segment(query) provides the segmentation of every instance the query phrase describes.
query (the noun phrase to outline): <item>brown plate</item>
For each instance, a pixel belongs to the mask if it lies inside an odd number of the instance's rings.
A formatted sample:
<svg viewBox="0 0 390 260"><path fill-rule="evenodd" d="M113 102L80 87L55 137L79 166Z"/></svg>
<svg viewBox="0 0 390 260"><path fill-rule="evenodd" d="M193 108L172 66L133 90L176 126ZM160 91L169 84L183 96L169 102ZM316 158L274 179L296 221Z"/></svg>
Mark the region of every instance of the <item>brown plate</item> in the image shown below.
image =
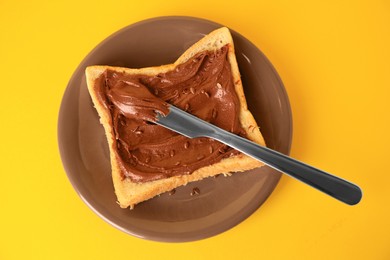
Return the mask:
<svg viewBox="0 0 390 260"><path fill-rule="evenodd" d="M87 90L84 71L88 65L111 65L135 68L172 63L192 44L208 33L222 25L210 21L189 17L160 17L143 21L129 26L113 34L97 46L81 63L72 76L64 94L59 114L58 131L58 140L62 161L67 174L74 188L82 199L92 210L106 221L121 230L135 236L151 240L175 242L190 241L206 238L223 232L238 224L252 214L270 195L280 178L281 174L267 167L236 174L230 177L210 178L178 188L173 195L165 194L135 206L135 210L122 209L117 205L112 182L108 146L104 132ZM268 146L285 154L289 153L292 136L292 120L290 107L287 95L279 76L267 58L250 42L235 31L231 31L235 44L237 58L249 107L260 126ZM195 187L199 188L201 194L194 196L190 195Z"/></svg>

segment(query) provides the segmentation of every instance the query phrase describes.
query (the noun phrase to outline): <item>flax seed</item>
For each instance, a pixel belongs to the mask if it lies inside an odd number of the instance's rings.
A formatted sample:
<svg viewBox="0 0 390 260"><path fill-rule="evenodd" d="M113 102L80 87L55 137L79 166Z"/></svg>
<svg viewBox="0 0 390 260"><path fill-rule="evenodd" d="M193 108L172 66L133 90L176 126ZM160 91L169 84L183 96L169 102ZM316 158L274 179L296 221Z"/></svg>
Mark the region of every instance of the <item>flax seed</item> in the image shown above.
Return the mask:
<svg viewBox="0 0 390 260"><path fill-rule="evenodd" d="M199 155L197 158L197 160L201 160L206 157L203 155Z"/></svg>
<svg viewBox="0 0 390 260"><path fill-rule="evenodd" d="M193 188L193 189L191 193L191 196L198 195L200 194L200 189L197 187Z"/></svg>
<svg viewBox="0 0 390 260"><path fill-rule="evenodd" d="M218 110L214 109L212 111L212 117L214 120L217 116L217 111Z"/></svg>

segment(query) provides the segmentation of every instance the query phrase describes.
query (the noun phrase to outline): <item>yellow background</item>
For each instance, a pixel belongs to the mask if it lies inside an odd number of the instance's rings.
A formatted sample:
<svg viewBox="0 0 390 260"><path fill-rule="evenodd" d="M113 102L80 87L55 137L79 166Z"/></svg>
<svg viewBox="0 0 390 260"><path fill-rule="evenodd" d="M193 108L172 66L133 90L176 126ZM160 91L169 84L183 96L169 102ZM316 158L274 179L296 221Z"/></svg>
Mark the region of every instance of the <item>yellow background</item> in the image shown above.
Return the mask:
<svg viewBox="0 0 390 260"><path fill-rule="evenodd" d="M389 158L390 78L390 1L261 1L255 4L243 1L232 2L211 0L202 1L20 1L0 0L0 116L1 120L0 167L0 259L283 259L390 259ZM179 244L168 244L141 240L121 232L106 223L91 211L76 194L67 178L60 159L57 143L57 119L62 95L73 72L85 56L101 41L114 32L130 24L144 19L164 15L187 15L205 18L224 24L241 33L261 49L276 67L287 89L293 110L294 132L292 156L359 184L364 192L363 200L356 206L347 206L287 177L283 177L274 192L264 205L245 221L227 232L205 240Z"/></svg>

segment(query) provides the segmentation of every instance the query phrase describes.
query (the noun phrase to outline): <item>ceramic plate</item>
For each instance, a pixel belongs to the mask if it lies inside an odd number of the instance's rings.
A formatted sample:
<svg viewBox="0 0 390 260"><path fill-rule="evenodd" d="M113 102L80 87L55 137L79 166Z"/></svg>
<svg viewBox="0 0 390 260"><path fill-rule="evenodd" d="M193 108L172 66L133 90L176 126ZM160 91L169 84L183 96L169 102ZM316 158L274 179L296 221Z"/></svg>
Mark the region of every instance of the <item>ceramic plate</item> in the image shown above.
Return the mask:
<svg viewBox="0 0 390 260"><path fill-rule="evenodd" d="M189 17L160 17L143 21L129 26L113 34L97 46L81 63L72 76L64 94L59 114L58 131L58 140L62 161L67 174L74 188L82 199L94 212L116 228L135 236L152 240L174 242L192 241L216 235L233 227L245 219L261 206L271 193L277 184L281 174L267 167L236 174L228 178L222 177L210 178L178 188L174 195L164 194L136 206L134 210L122 209L117 205L112 182L108 146L104 132L87 90L84 72L88 65L109 65L136 68L172 63L191 45L205 35L222 25L210 21ZM269 147L285 154L289 153L292 135L292 120L290 107L287 95L279 76L267 58L249 41L235 31L231 31L233 36L238 63L249 108L260 126L266 142ZM194 187L199 188L201 194L194 196L190 195Z"/></svg>

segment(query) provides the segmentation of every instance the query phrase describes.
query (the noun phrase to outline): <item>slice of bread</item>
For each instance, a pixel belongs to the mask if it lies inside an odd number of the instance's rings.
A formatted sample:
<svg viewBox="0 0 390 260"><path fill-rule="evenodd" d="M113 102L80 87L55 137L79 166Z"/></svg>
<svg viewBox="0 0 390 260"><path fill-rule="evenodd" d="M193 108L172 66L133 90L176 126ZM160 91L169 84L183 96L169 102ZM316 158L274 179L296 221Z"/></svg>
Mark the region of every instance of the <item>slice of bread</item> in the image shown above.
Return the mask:
<svg viewBox="0 0 390 260"><path fill-rule="evenodd" d="M123 178L121 174L118 162L114 153L114 149L116 149L111 117L110 112L101 102L97 95L98 84L97 79L108 69L129 74L155 75L174 70L178 65L183 63L198 53L205 51L215 51L228 44L228 59L231 66L231 71L236 93L239 99L240 107L239 120L249 139L261 145L265 145L265 143L258 126L247 106L239 71L236 59L233 41L230 33L228 29L224 27L214 31L207 35L192 46L180 56L175 63L167 65L137 69L105 66L91 66L86 69L86 76L89 92L95 107L100 117L100 121L104 128L109 145L113 180L115 191L119 205L123 208L132 207L141 202L153 198L155 196L191 182L200 180L204 178L221 174L228 175L233 172L240 172L252 169L263 165L262 163L247 156L242 154L223 159L219 162L199 169L188 175L176 176L148 182L140 183L133 182L128 178Z"/></svg>

